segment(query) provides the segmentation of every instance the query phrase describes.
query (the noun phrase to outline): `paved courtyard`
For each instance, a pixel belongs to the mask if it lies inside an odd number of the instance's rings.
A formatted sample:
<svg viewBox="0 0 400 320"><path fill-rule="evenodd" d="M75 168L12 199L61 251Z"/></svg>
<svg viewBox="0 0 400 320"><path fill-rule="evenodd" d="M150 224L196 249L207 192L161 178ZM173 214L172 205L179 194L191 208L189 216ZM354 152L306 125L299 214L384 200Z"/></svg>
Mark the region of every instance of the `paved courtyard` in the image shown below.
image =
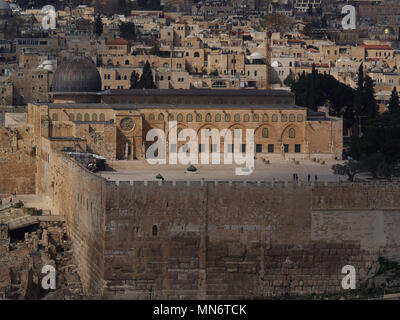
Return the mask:
<svg viewBox="0 0 400 320"><path fill-rule="evenodd" d="M257 159L255 163L255 171L249 175L235 175L235 168L244 167L244 165L195 165L197 172L187 172L188 165L150 165L146 160L124 161L107 161L108 165L115 171L105 171L98 174L107 179L114 181L157 181L156 177L159 173L166 181L198 180L215 181L231 180L248 181L293 181L293 174L296 172L300 181L307 181L308 174L310 174L312 182L317 174L318 181L343 181L347 179L347 176L334 175L331 166L338 163L343 163L343 161L338 161L328 160L325 165L309 160L300 160L300 164L296 164L288 160L271 160L270 164L264 163L261 159Z"/></svg>

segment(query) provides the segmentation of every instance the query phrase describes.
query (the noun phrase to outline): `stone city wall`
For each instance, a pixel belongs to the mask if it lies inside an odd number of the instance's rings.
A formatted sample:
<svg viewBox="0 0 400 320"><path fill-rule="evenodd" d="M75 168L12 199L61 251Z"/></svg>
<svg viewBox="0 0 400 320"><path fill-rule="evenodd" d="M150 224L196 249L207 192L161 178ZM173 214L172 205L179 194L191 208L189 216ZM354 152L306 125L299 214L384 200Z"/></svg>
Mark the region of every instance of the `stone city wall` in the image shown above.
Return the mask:
<svg viewBox="0 0 400 320"><path fill-rule="evenodd" d="M81 279L86 292L90 294L98 294L102 290L103 282L104 223L105 201L105 181L101 178L87 170L78 163L64 154L52 148L49 140L43 137L41 155L39 162L39 169L41 173L39 177L37 193L52 200L52 213L65 216L68 235L72 241L72 248Z"/></svg>
<svg viewBox="0 0 400 320"><path fill-rule="evenodd" d="M189 298L197 299L212 298L267 298L288 295L303 295L341 292L342 266L354 265L358 285L370 276L378 266L378 257L382 256L399 261L400 236L396 233L400 226L400 185L395 183L325 183L219 182L118 182L108 181L90 172L65 155L52 149L49 140L42 139L38 193L52 199L54 212L65 215L68 235L72 240L75 259L85 292L111 299L117 298L154 299Z"/></svg>
<svg viewBox="0 0 400 320"><path fill-rule="evenodd" d="M280 183L239 183L189 182L163 183L121 182L117 185L112 182L107 182L107 206L105 226L105 297L114 298L164 299L169 298L265 298L286 295L305 295L313 293L332 293L341 291L342 267L349 264L356 268L358 284L369 276L376 266L379 255L395 258L394 252L399 251L400 238L395 232L400 226L400 185L396 184L305 184L301 185Z"/></svg>

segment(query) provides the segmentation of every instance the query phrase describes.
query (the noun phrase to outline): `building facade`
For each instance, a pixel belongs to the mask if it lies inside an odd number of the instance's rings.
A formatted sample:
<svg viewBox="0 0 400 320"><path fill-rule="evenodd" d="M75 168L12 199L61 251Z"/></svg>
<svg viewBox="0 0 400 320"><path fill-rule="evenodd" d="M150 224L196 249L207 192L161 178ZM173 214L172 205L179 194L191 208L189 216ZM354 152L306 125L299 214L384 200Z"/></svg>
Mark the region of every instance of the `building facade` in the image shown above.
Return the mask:
<svg viewBox="0 0 400 320"><path fill-rule="evenodd" d="M322 112L314 112L306 108L295 105L293 94L280 90L205 90L201 89L181 90L111 90L101 91L101 78L95 67L87 60L81 59L57 68L61 74L55 73L53 83L53 103L28 104L28 123L34 126L35 137L47 137L59 149L70 147L84 151L91 151L109 159L145 159L147 150L153 142L146 139L147 133L152 129L161 129L166 135L167 152L187 151L187 139L180 136L182 130L188 128L194 129L200 138L200 129L228 129L235 138L239 133L238 129L242 129L240 151L246 151L246 129L254 129L255 153L269 158L294 159L309 159L316 155L325 159L341 158L342 148L342 119L330 117ZM218 153L232 152L232 147L224 145L224 136L216 143L210 142L209 151ZM179 139L176 146L170 135L171 125L174 121ZM207 150L199 139L196 152Z"/></svg>

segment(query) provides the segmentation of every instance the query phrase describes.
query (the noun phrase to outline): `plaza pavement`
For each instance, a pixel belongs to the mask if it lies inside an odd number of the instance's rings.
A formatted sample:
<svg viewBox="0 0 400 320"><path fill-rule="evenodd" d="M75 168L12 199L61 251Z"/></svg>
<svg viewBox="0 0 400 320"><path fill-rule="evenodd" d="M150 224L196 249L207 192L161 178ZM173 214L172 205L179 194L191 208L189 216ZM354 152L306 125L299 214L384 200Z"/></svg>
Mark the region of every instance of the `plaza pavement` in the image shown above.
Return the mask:
<svg viewBox="0 0 400 320"><path fill-rule="evenodd" d="M97 173L101 176L112 181L157 181L156 177L159 173L167 181L187 181L185 180L199 181L203 179L206 181L224 181L228 180L237 181L293 181L293 174L297 173L299 181L307 181L307 175L311 174L311 181L314 181L316 174L319 181L346 181L348 176L334 175L331 168L333 164L344 163L341 161L327 160L325 164L314 162L310 160L300 160L298 165L288 160L271 160L270 164L264 163L261 159L257 159L255 163L255 171L249 175L235 175L235 168L244 167L244 165L207 165L203 164L195 165L197 172L187 172L188 165L172 165L168 164L164 165L151 165L145 160L139 160L127 161L123 160L115 161L107 161L107 163L114 171L105 171Z"/></svg>

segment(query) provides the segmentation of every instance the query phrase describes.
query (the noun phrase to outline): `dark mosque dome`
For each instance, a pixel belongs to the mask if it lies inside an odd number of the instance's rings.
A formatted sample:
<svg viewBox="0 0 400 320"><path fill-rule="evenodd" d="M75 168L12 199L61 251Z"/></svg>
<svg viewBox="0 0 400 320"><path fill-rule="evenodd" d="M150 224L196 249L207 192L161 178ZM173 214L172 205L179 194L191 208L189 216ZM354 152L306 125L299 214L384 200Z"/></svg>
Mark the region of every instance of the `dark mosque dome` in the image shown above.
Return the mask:
<svg viewBox="0 0 400 320"><path fill-rule="evenodd" d="M97 92L101 91L101 77L95 65L87 58L74 58L61 63L58 67L54 75L52 85L52 92Z"/></svg>
<svg viewBox="0 0 400 320"><path fill-rule="evenodd" d="M11 17L12 15L12 11L8 2L4 0L0 0L0 17Z"/></svg>

